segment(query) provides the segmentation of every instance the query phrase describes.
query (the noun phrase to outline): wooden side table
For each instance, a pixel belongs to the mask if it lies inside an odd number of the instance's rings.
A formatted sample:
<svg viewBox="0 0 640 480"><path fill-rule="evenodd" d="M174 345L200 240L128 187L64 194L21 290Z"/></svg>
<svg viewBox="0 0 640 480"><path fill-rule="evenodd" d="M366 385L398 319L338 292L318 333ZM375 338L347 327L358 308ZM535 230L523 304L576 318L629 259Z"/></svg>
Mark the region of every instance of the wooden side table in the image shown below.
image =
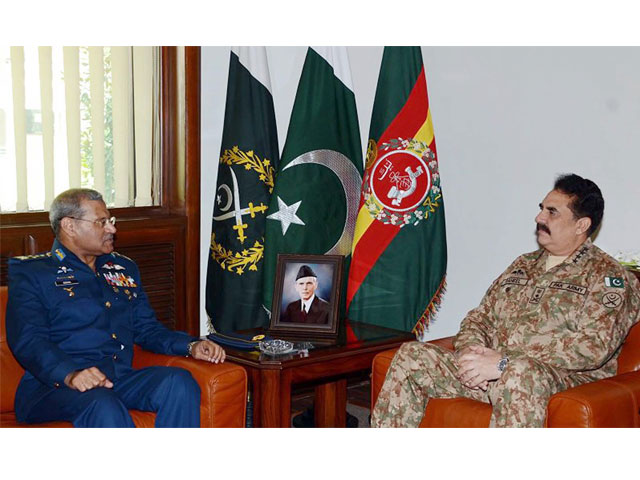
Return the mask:
<svg viewBox="0 0 640 480"><path fill-rule="evenodd" d="M350 334L343 333L333 344L317 344L305 354L290 354L278 356L270 356L254 351L248 352L226 347L227 360L244 366L247 370L254 402L253 423L255 427L289 427L291 420L291 387L297 383L315 381L319 382L315 389L315 426L320 427L344 427L346 419L347 376L352 373L371 370L373 357L381 351L396 347L415 338L412 334L391 329L353 322L349 322L348 327ZM258 333L258 330L243 333Z"/></svg>

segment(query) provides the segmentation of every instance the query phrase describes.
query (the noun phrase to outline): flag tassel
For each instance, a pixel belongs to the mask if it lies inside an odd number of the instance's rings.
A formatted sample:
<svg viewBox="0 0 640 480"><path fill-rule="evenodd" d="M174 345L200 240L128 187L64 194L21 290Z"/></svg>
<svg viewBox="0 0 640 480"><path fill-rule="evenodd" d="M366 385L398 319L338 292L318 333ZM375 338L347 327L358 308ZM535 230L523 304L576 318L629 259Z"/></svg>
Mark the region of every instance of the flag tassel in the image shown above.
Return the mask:
<svg viewBox="0 0 640 480"><path fill-rule="evenodd" d="M442 279L439 286L426 309L412 330L416 337L416 338L420 339L428 328L431 321L440 309L441 305L442 297L446 291L446 274Z"/></svg>

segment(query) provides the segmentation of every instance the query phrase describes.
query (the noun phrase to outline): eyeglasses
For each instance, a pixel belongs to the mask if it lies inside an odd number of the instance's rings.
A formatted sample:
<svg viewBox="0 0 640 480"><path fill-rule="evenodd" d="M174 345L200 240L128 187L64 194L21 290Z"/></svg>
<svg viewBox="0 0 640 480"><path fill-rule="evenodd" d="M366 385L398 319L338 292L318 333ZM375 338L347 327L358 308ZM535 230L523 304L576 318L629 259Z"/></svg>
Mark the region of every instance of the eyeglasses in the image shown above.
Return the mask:
<svg viewBox="0 0 640 480"><path fill-rule="evenodd" d="M81 218L73 217L68 217L76 220L90 222L102 228L106 228L107 224L114 226L115 226L116 222L116 218L117 217L113 216L109 218L105 218L97 220L90 220Z"/></svg>

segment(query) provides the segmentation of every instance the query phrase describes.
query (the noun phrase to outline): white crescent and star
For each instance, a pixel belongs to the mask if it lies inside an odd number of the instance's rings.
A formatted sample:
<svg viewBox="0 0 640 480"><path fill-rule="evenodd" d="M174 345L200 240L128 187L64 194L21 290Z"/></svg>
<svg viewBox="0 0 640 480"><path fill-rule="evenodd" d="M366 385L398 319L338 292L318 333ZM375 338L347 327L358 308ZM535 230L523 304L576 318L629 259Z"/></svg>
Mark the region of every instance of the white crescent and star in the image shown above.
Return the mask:
<svg viewBox="0 0 640 480"><path fill-rule="evenodd" d="M285 166L282 171L304 164L315 164L322 165L331 170L338 178L344 191L346 203L346 219L341 235L334 245L325 254L331 254L348 255L351 251L351 244L357 216L357 208L359 200L361 183L361 176L353 162L343 154L332 150L323 149L304 153ZM266 218L280 221L284 237L291 223L305 225L302 219L298 217L296 213L302 201L287 205L281 198L277 197L279 211L272 214Z"/></svg>
<svg viewBox="0 0 640 480"><path fill-rule="evenodd" d="M226 197L227 201L225 206L223 207L219 207L220 211L225 212L230 208L232 202L233 196L231 190L228 185L224 184L222 184L218 189L219 192L221 189L226 193ZM217 197L217 202L219 206L222 202L222 198L220 194L218 194Z"/></svg>

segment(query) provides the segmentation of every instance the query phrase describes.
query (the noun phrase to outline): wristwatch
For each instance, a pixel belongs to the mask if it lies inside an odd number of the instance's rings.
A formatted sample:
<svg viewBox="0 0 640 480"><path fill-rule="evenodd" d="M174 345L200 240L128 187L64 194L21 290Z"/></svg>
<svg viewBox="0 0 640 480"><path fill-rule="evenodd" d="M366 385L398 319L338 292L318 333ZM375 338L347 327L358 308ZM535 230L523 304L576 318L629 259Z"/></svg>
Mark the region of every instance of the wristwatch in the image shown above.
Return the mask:
<svg viewBox="0 0 640 480"><path fill-rule="evenodd" d="M191 357L192 355L192 350L194 345L200 341L198 340L197 340L189 343L187 349L188 347L187 356Z"/></svg>
<svg viewBox="0 0 640 480"><path fill-rule="evenodd" d="M501 358L497 364L497 368L500 373L502 373L506 367L507 363L509 362L509 358L506 356L502 358Z"/></svg>

